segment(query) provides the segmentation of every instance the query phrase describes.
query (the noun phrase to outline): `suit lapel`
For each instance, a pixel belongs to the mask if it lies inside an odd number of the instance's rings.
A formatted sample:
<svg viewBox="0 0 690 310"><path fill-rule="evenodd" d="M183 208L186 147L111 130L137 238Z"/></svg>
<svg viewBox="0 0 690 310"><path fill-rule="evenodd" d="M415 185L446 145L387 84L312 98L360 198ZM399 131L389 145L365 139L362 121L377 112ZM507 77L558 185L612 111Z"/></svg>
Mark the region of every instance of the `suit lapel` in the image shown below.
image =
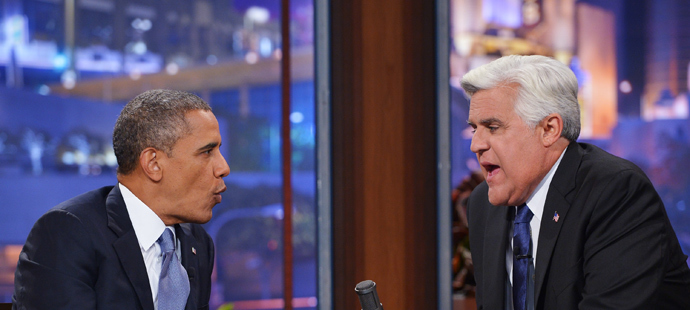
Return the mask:
<svg viewBox="0 0 690 310"><path fill-rule="evenodd" d="M154 308L148 273L145 266L138 241L132 225L123 199L118 186L116 185L108 196L106 203L106 208L108 216L108 226L118 237L113 246L124 270L139 299L140 303L145 310L153 310Z"/></svg>
<svg viewBox="0 0 690 310"><path fill-rule="evenodd" d="M491 298L484 298L484 309L502 309L505 305L505 287L507 278L506 261L506 254L509 231L514 215L514 208L501 206L487 206L491 210L486 214L488 215L485 228L484 251L484 266L496 266L496 268L484 268L486 274L484 278L489 280L484 282L484 292L488 292L492 295L496 292L500 292L501 299Z"/></svg>
<svg viewBox="0 0 690 310"><path fill-rule="evenodd" d="M198 304L197 298L199 289L197 272L198 270L198 256L196 252L198 248L197 241L191 233L191 224L178 224L174 226L179 240L180 240L181 260L182 265L187 271L190 283L190 295L187 301L186 308L187 310L195 309Z"/></svg>
<svg viewBox="0 0 690 310"><path fill-rule="evenodd" d="M571 142L554 175L548 191L545 203L543 216L541 222L537 253L537 262L535 268L536 279L535 280L535 302L539 303L540 297L544 289L544 280L548 267L550 264L554 248L560 232L563 222L567 220L567 214L572 201L572 193L575 188L575 177L581 161L582 156L582 148L575 142Z"/></svg>

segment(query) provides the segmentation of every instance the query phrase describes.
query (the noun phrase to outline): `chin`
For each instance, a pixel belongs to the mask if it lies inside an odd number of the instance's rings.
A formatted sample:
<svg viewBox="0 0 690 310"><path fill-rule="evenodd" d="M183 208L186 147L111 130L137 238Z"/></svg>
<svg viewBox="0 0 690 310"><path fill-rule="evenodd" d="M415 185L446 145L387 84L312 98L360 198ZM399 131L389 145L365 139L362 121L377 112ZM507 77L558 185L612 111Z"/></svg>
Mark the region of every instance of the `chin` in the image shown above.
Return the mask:
<svg viewBox="0 0 690 310"><path fill-rule="evenodd" d="M497 206L511 206L504 200L493 200L489 199L489 201L492 205Z"/></svg>
<svg viewBox="0 0 690 310"><path fill-rule="evenodd" d="M492 194L492 192L490 188L489 190L488 199L491 204L495 206L509 206L507 197L501 197L500 195Z"/></svg>
<svg viewBox="0 0 690 310"><path fill-rule="evenodd" d="M208 222L212 219L212 213L209 213L211 214L207 214L209 215L202 218L201 217L197 223L202 224L204 224Z"/></svg>
<svg viewBox="0 0 690 310"><path fill-rule="evenodd" d="M207 214L200 212L197 214L195 214L195 216L188 219L186 222L190 223L203 224L204 224L208 222L212 219L212 211Z"/></svg>

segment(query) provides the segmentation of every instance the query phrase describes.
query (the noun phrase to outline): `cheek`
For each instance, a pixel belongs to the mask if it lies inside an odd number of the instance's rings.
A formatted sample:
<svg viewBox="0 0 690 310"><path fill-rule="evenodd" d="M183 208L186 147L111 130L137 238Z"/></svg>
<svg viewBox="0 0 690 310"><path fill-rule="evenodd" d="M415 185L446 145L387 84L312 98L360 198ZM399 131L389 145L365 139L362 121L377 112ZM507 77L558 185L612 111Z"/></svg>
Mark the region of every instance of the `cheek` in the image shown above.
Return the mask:
<svg viewBox="0 0 690 310"><path fill-rule="evenodd" d="M500 147L495 149L502 171L509 182L518 184L533 163L532 159L532 155L525 146L524 142L517 138L515 139L509 139L500 144Z"/></svg>
<svg viewBox="0 0 690 310"><path fill-rule="evenodd" d="M521 151L515 156L516 160L514 160L511 172L512 172L513 182L515 186L521 190L525 189L535 182L539 182L541 180L536 180L542 167L544 165L543 160L543 155L540 151L540 146L534 144L534 140L524 139L521 144Z"/></svg>
<svg viewBox="0 0 690 310"><path fill-rule="evenodd" d="M193 166L189 166L187 172L188 180L193 186L197 186L204 182L205 172L207 171L205 166L195 165Z"/></svg>

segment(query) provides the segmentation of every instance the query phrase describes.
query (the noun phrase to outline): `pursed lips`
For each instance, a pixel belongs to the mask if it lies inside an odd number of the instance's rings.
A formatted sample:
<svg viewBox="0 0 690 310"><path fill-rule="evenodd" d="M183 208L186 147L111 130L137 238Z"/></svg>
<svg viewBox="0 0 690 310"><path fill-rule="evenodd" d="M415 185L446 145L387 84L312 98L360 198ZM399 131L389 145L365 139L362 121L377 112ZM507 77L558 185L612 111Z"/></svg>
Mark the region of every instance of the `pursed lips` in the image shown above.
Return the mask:
<svg viewBox="0 0 690 310"><path fill-rule="evenodd" d="M222 199L221 193L225 192L227 188L228 187L223 184L222 188L214 192L214 198L216 199L217 203L219 203L223 200Z"/></svg>
<svg viewBox="0 0 690 310"><path fill-rule="evenodd" d="M224 184L221 189L215 192L214 194L218 195L224 192L224 190L225 192L227 188Z"/></svg>

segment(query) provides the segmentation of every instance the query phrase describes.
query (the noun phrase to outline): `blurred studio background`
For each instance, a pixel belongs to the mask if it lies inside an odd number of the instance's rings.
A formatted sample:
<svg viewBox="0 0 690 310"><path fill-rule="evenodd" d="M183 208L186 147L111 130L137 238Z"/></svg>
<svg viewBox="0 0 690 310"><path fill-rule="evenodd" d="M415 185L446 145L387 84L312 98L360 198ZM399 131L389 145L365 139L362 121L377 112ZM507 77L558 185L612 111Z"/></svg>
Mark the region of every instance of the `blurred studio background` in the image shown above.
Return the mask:
<svg viewBox="0 0 690 310"><path fill-rule="evenodd" d="M426 101L412 102L403 97L403 108L446 102L450 113L438 116L448 118L449 146L438 144L431 154L448 152L451 165L447 184L431 184L456 190L420 209L454 220L451 227L442 231L410 224L402 229L432 231L436 236L453 235L448 257L443 256L445 245L431 246L439 265L428 267L428 273L447 272L452 281L443 282L444 276L433 276L438 285L448 285L431 292L451 291L455 310L472 309L472 265L463 215L463 199L482 178L472 174L480 168L469 148L471 134L466 124L469 105L458 82L468 70L507 54L538 54L552 56L570 66L579 79L583 129L580 139L634 162L648 174L664 201L668 213L685 253L690 253L690 93L690 2L681 0L438 0L431 4L407 4L405 0L359 1L297 0L283 1L275 0L2 0L0 7L0 302L11 302L16 259L33 223L52 206L86 191L116 183L111 128L124 104L142 91L159 87L194 92L210 104L217 116L224 142L221 149L231 168L222 202L214 208L214 218L205 226L218 247L211 309L284 309L283 199L285 190L281 173L285 156L281 152L283 46L289 44L291 68L289 126L292 209L291 305L297 309L317 309L332 302L318 302L319 291L334 291L336 303L344 298L356 304L354 291L341 298L339 275L349 263L338 263L342 244L354 249L356 241L338 240L340 200L369 203L371 197L384 208L397 198L379 187L353 198L336 188L366 186L337 180L348 155L370 169L377 164L367 164L367 147L391 147L366 140L366 132L353 131L355 147L340 155L342 138L318 140L317 83L330 77L315 78L321 64L315 56L319 27L327 27L326 46L332 47L334 71L353 70L351 75L339 73L332 81L335 94L348 90L325 123L333 122L336 135L343 135L342 119L385 125L396 114L384 109L369 108L372 77L365 74L370 66L389 66L412 49L416 55L434 55L439 47L448 47L444 59L412 59L415 73L429 69L446 87ZM316 140L334 144L334 239L330 247L318 248L319 228ZM383 287L395 285L350 250L367 272ZM396 156L384 163L418 166L420 157ZM335 24L320 24L316 2L328 8ZM428 83L410 76L402 97L415 93L415 86ZM281 16L289 16L289 42L283 41ZM320 250L331 254L334 266L318 263ZM397 296L380 290L381 300L395 306ZM399 78L405 70L381 73L380 80ZM447 215L435 208L445 199L453 204ZM335 284L323 286L322 274L333 274ZM413 258L410 263L390 263L392 268L416 266ZM385 104L396 105L397 96L387 96ZM363 218L352 223L354 228L369 221ZM348 220L366 216L344 213ZM341 284L351 291L357 282ZM414 27L431 15L432 21ZM402 133L415 136L414 128ZM395 243L389 253L399 253ZM440 268L447 262L452 268Z"/></svg>
<svg viewBox="0 0 690 310"><path fill-rule="evenodd" d="M121 108L137 94L152 88L178 89L195 93L210 104L219 122L223 140L222 151L233 171L225 180L228 187L221 203L214 208L214 218L204 226L217 245L216 269L211 308L236 309L249 301L247 308L261 308L282 299L282 194L280 134L281 116L281 45L291 43L294 69L291 76L292 110L290 115L292 152L295 305L309 310L315 306L314 133L313 35L313 5L311 0L292 0L290 9L291 42L281 42L280 1L272 0L155 1L125 0L5 0L0 7L1 29L0 36L0 270L0 298L9 303L13 289L13 273L19 251L34 221L51 207L82 192L116 183L116 161L112 147L112 129Z"/></svg>
<svg viewBox="0 0 690 310"><path fill-rule="evenodd" d="M690 126L688 119L690 49L690 2L678 0L647 1L641 0L612 1L598 0L451 0L451 36L450 73L452 121L452 181L456 189L455 209L463 211L462 198L464 193L477 182L471 172L480 170L476 158L470 150L471 130L464 121L468 116L469 103L460 86L460 79L468 70L504 55L515 54L537 54L551 56L570 66L578 78L582 128L579 141L591 143L633 162L645 171L663 200L669 217L685 253L690 253ZM458 215L455 224L454 290L456 298L472 294L470 249L466 243L466 226Z"/></svg>

